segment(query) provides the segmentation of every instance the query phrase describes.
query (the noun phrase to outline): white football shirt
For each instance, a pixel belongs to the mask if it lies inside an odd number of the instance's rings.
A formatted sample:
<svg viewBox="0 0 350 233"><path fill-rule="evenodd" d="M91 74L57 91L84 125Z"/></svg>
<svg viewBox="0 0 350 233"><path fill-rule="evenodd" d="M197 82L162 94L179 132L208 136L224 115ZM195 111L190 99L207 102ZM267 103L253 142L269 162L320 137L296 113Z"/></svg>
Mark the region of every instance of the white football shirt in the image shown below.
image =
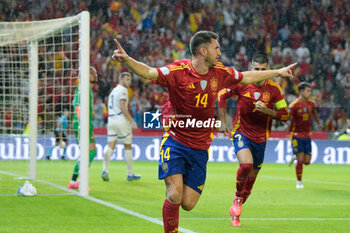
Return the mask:
<svg viewBox="0 0 350 233"><path fill-rule="evenodd" d="M129 98L128 97L128 90L127 88L123 86L118 84L112 91L109 96L108 101L108 115L109 117L120 116L124 116L124 115L121 110L120 101L121 100L126 100L126 107L128 107Z"/></svg>

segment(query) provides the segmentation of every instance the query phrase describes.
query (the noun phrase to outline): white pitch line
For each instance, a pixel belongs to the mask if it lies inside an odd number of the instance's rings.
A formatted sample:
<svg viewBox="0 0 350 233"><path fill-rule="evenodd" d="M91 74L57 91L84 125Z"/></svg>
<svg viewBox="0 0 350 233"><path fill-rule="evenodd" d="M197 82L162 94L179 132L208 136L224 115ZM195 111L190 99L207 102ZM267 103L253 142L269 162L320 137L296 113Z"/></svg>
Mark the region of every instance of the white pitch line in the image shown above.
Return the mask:
<svg viewBox="0 0 350 233"><path fill-rule="evenodd" d="M34 196L72 196L77 194L66 193L62 193L60 194L38 194ZM0 194L0 198L2 196L18 196L18 194Z"/></svg>
<svg viewBox="0 0 350 233"><path fill-rule="evenodd" d="M350 218L240 218L240 220L245 220L250 221L248 220L255 221L259 220L264 221L350 221ZM231 218L180 218L180 220L195 220L212 221L231 220Z"/></svg>
<svg viewBox="0 0 350 233"><path fill-rule="evenodd" d="M81 196L77 191L71 190L56 184L45 181L39 180L34 180L37 182L46 184L57 188L77 195L81 197L94 202L114 209L127 214L130 215L134 216L153 223L163 226L163 222L159 219L150 217L139 213L119 206L90 196ZM30 179L31 178L27 177L13 173L2 171L0 169L0 173L16 177L24 177L28 179ZM190 233L196 233L196 232L180 227L178 229L179 232Z"/></svg>
<svg viewBox="0 0 350 233"><path fill-rule="evenodd" d="M307 179L303 179L303 181L313 183L317 183L328 184L337 185L350 186L350 183L333 182L329 181L322 181ZM281 177L270 176L262 175L262 177L269 178L269 179L284 180L290 180L294 181L296 180L295 178Z"/></svg>
<svg viewBox="0 0 350 233"><path fill-rule="evenodd" d="M124 208L102 200L89 196L81 196L84 198L92 201L109 207L125 213L145 220L159 225L163 226L163 222L160 220L156 218L151 217L138 213L134 211L130 210ZM190 233L196 233L192 231L181 227L180 227L177 229L181 232Z"/></svg>

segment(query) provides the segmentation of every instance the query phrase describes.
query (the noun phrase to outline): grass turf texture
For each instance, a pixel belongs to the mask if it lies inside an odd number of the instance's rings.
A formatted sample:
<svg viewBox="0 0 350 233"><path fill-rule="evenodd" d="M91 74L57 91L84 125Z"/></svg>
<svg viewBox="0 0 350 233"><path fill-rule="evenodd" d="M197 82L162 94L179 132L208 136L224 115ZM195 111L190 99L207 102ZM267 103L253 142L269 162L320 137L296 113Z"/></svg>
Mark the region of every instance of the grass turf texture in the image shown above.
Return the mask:
<svg viewBox="0 0 350 233"><path fill-rule="evenodd" d="M180 210L180 227L196 232L330 232L349 232L350 226L350 179L349 175L350 167L346 165L324 165L314 164L304 168L304 189L295 189L295 169L286 165L270 164L265 164L258 177L251 196L243 207L240 227L231 227L228 210L232 203L235 175L238 165L227 163L208 163L207 181L202 195L196 207L190 212ZM3 194L15 194L20 183L24 183L23 179L0 173L0 232L151 232L163 232L162 226L74 195L54 195L30 197L6 196ZM157 181L157 162L134 162L134 169L136 173L142 174L142 180L129 182L126 179L126 170L124 162L111 162L109 171L111 182L103 182L100 176L102 163L94 161L90 169L90 196L162 221L161 211L165 194L165 189L163 181ZM70 179L74 163L70 161L38 161L37 167L38 179L43 180L65 187ZM0 170L17 174L26 175L28 161L0 161ZM70 194L62 190L36 181L32 181L39 194ZM326 220L328 219L346 219L344 220Z"/></svg>

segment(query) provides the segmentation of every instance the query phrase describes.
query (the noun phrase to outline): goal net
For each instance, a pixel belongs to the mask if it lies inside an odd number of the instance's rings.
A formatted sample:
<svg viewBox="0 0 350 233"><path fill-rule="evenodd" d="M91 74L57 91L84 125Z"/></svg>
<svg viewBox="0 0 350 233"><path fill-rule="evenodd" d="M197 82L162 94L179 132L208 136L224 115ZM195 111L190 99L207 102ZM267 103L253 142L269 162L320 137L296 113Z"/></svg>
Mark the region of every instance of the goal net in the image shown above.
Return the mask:
<svg viewBox="0 0 350 233"><path fill-rule="evenodd" d="M80 159L80 193L86 196L88 192L88 148L89 95L89 12L83 12L78 15L59 19L22 22L0 22L0 165L0 194L13 193L14 188L12 183L24 183L23 179L30 179L39 186L38 193L44 193L47 191L42 189L48 182L65 188L73 172L74 160ZM78 85L80 92L81 113L80 126L80 146L75 139L72 127L73 109L72 104L73 96ZM56 132L58 128L66 134L66 141Z"/></svg>

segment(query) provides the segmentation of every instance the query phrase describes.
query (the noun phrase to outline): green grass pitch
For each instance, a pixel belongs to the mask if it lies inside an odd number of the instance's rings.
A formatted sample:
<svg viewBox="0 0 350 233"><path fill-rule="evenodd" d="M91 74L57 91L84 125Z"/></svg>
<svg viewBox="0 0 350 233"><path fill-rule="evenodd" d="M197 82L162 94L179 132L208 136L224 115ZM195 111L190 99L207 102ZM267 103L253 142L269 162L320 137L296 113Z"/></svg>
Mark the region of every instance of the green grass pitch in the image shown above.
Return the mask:
<svg viewBox="0 0 350 233"><path fill-rule="evenodd" d="M163 232L163 227L151 220L162 221L162 207L165 195L164 182L157 179L157 162L134 162L134 172L142 174L142 180L130 182L126 181L126 170L124 162L111 162L110 169L111 182L103 182L100 176L102 166L101 162L94 161L90 169L90 196L113 206L125 208L124 212L68 192L57 187L66 187L71 175L74 161L38 161L37 168L38 179L52 183L59 186L52 186L38 181L32 181L40 195L33 197L19 197L15 195L19 184L25 180L7 173L26 175L28 161L0 161L0 232L85 232L151 233L156 232ZM255 184L252 194L243 206L240 227L231 227L228 211L232 203L235 175L238 165L229 163L208 163L207 181L202 196L194 209L189 212L180 210L180 227L189 232L211 233L216 232L308 232L350 232L350 165L328 165L314 164L304 168L304 189L300 190L295 188L295 169L286 165L272 164L264 164ZM134 216L141 213L140 217Z"/></svg>

